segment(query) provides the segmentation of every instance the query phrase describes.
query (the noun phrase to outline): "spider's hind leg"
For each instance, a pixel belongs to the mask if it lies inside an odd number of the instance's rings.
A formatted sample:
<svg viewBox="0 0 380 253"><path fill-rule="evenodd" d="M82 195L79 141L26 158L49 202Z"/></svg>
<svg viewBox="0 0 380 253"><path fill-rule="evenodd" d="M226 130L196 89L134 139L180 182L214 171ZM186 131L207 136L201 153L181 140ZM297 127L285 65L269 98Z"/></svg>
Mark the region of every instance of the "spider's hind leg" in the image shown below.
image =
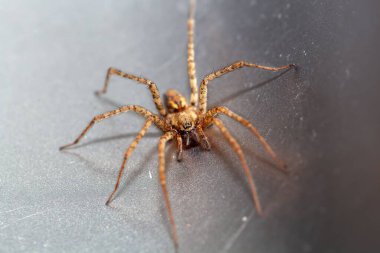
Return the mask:
<svg viewBox="0 0 380 253"><path fill-rule="evenodd" d="M277 156L270 146L266 141L263 136L261 136L257 129L247 120L225 107L221 106L222 107L216 107L209 110L206 114L206 118L209 119L213 118L218 114L220 113L225 115L235 120L244 126L248 128L251 132L259 141L263 146L265 151L267 152L276 163L277 164L277 168L285 172L287 172L287 167L285 163ZM214 123L216 122L215 120Z"/></svg>
<svg viewBox="0 0 380 253"><path fill-rule="evenodd" d="M174 242L175 247L178 248L178 238L174 220L174 218L170 203L169 196L166 185L165 158L165 149L166 143L174 137L174 133L172 132L167 132L163 135L162 135L159 141L158 149L159 161L159 176L160 182L162 189L166 206L171 226L172 237Z"/></svg>
<svg viewBox="0 0 380 253"><path fill-rule="evenodd" d="M235 152L238 156L242 165L245 174L248 180L249 186L251 190L253 200L257 211L259 215L263 215L262 209L254 181L252 175L250 171L244 155L241 148L239 144L224 125L221 120L220 120L216 118L214 120L215 125L216 125L227 140L232 147Z"/></svg>

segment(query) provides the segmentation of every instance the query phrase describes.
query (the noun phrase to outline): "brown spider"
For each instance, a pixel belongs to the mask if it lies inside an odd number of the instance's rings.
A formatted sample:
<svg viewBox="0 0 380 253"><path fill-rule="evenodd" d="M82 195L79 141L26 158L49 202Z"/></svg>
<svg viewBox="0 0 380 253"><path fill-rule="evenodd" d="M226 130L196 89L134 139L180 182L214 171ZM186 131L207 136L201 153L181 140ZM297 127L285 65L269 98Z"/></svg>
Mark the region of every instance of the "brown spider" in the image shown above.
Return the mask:
<svg viewBox="0 0 380 253"><path fill-rule="evenodd" d="M282 170L286 170L286 166L278 157L252 124L245 119L225 107L217 107L207 110L207 86L209 82L225 74L244 67L250 67L273 71L277 71L291 68L296 65L292 64L280 67L271 67L259 65L243 61L239 61L206 76L201 82L199 95L198 91L194 58L194 24L195 0L191 0L190 5L189 17L187 23L188 37L187 50L188 74L191 91L190 104L188 106L185 97L175 90L168 90L166 93L166 105L167 111L163 106L158 89L155 83L147 79L123 72L112 67L108 69L103 89L95 94L100 95L106 93L108 86L110 76L114 75L133 80L148 87L152 95L156 107L160 115L155 114L141 106L135 105L129 105L123 106L115 110L95 116L75 141L67 145L60 147L60 150L64 149L78 143L92 126L96 123L110 117L129 111L133 111L145 118L145 123L140 131L125 153L114 189L107 200L106 205L111 202L118 188L127 160L152 123L165 133L161 136L158 144L159 166L159 177L170 221L172 237L176 248L178 247L178 239L172 211L166 186L165 163L164 149L167 142L176 138L178 151L177 158L179 162L182 158L183 146L188 147L190 142L198 144L204 149L209 150L210 146L208 139L204 132L204 129L214 124L216 125L235 151L239 158L247 178L257 212L262 216L262 210L253 178L249 169L241 148L238 143L224 125L220 119L215 117L219 114L223 114L237 121L250 130L258 139L263 146L265 150Z"/></svg>

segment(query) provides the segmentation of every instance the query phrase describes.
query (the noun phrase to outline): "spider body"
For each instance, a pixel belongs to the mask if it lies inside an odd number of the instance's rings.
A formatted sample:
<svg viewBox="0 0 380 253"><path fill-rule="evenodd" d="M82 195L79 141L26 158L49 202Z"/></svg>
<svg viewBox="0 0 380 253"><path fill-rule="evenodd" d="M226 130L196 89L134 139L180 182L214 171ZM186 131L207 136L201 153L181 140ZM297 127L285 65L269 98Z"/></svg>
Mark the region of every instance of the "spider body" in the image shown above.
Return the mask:
<svg viewBox="0 0 380 253"><path fill-rule="evenodd" d="M201 123L198 111L196 107L187 105L186 98L180 93L173 89L171 89L166 92L165 96L166 100L166 106L169 113L165 117L166 122L171 126L176 133L176 137L178 144L178 153L177 160L180 161L182 160L182 152L184 146L186 148L200 144L205 149L210 150L210 145L205 135L202 142L199 137L199 134Z"/></svg>
<svg viewBox="0 0 380 253"><path fill-rule="evenodd" d="M127 105L111 111L95 116L77 138L71 143L59 148L62 150L78 143L84 136L96 123L119 114L131 111L136 113L145 118L145 123L133 141L125 152L114 189L107 200L106 205L111 202L119 186L128 159L151 125L153 124L163 132L158 144L159 174L159 179L161 185L171 227L172 236L175 246L178 247L178 239L172 210L166 185L165 156L164 154L166 143L172 140L176 140L178 153L177 159L181 161L182 157L183 147L188 147L192 145L198 144L206 150L210 150L210 145L204 130L210 126L215 125L226 139L239 158L245 174L252 194L252 198L258 213L262 215L262 209L254 182L252 176L240 145L224 125L221 120L217 118L218 114L222 114L238 122L249 130L259 141L263 146L265 151L276 163L279 169L285 170L285 165L276 155L269 145L250 122L223 106L220 106L207 110L207 99L208 83L217 78L238 69L245 67L255 68L272 71L276 71L288 69L296 65L291 64L279 67L271 67L259 65L244 61L239 61L229 65L206 76L201 82L199 92L197 83L194 56L194 18L195 0L191 1L189 18L187 23L188 31L188 74L191 93L190 100L190 104L188 105L185 97L177 91L172 89L167 91L165 95L165 106L163 105L159 91L156 84L152 81L148 79L124 72L115 68L109 68L107 72L103 89L95 94L100 95L106 93L108 87L110 76L115 75L132 80L147 87L150 91L157 110L159 114L156 114L139 105Z"/></svg>

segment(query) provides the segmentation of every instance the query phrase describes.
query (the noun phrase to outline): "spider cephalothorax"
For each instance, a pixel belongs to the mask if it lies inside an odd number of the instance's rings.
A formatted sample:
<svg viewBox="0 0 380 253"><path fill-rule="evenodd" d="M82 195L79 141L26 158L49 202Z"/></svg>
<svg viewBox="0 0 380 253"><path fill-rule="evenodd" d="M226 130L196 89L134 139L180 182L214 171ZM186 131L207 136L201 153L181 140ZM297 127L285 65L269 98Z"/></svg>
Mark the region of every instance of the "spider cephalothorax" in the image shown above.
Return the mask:
<svg viewBox="0 0 380 253"><path fill-rule="evenodd" d="M174 90L169 90L166 94L166 105L169 113L166 118L168 123L175 129L180 132L190 132L193 130L198 119L196 108L192 106L188 106L185 97L181 95L178 91Z"/></svg>
<svg viewBox="0 0 380 253"><path fill-rule="evenodd" d="M201 124L197 109L195 106L188 106L185 97L177 91L172 88L165 93L166 105L169 113L166 116L166 121L176 132L178 136L177 138L182 138L183 144L182 146L189 147L191 143L197 144L201 144L202 147L206 149L210 149L210 145L200 126ZM182 160L182 147L178 147L178 160ZM198 137L202 136L203 138Z"/></svg>
<svg viewBox="0 0 380 253"><path fill-rule="evenodd" d="M223 106L217 107L207 110L207 86L209 82L232 71L245 67L249 67L273 71L277 71L292 68L293 64L280 67L269 67L255 64L244 61L239 61L227 66L208 75L201 81L199 94L197 83L194 58L194 13L195 1L192 0L188 22L188 70L189 82L191 90L190 103L188 106L184 96L175 90L168 90L166 94L166 110L164 107L157 87L155 83L145 78L123 72L114 68L109 68L106 77L103 89L96 94L100 95L106 93L108 86L110 76L115 75L135 81L147 87L150 91L157 110L159 114L155 114L141 106L135 105L126 105L112 111L95 116L88 125L76 139L71 143L60 148L63 149L78 143L93 125L102 120L125 112L132 111L144 117L145 121L144 125L126 151L119 172L115 186L106 203L108 205L111 201L119 186L120 180L123 174L126 163L136 146L145 134L149 127L153 124L163 132L158 144L159 164L159 177L170 221L173 240L176 246L178 246L177 234L168 194L166 187L165 160L164 152L166 143L171 140L175 139L177 143L178 155L178 160L181 160L182 154L183 146L188 147L191 141L196 144L200 144L205 149L210 149L210 145L204 132L204 129L212 125L216 126L227 140L239 158L248 181L254 202L258 213L262 215L262 210L254 182L241 148L238 143L221 121L215 117L219 114L223 114L233 119L249 129L254 136L260 141L266 151L276 163L280 169L285 169L285 165L275 154L271 148L250 122Z"/></svg>

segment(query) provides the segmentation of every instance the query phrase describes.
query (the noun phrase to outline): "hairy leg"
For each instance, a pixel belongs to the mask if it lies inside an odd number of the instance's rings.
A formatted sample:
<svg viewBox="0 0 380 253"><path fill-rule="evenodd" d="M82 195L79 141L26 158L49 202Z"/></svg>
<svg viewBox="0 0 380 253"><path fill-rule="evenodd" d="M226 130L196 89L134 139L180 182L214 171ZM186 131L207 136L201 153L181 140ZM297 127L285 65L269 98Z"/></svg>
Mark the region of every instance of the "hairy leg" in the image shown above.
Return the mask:
<svg viewBox="0 0 380 253"><path fill-rule="evenodd" d="M165 164L165 149L166 143L174 137L174 133L172 132L166 132L160 139L158 147L159 163L159 175L160 183L162 188L166 206L167 208L168 213L171 226L172 237L176 248L178 248L178 238L175 225L173 214L170 203L168 192L166 186Z"/></svg>
<svg viewBox="0 0 380 253"><path fill-rule="evenodd" d="M166 115L166 111L161 100L159 91L156 84L153 82L145 78L140 77L130 74L122 72L122 71L115 68L110 67L107 72L106 78L105 79L104 86L102 90L96 92L97 96L103 94L107 92L108 85L110 76L112 75L116 75L125 78L133 80L148 87L152 95L152 97L158 111L159 111L160 115L164 116Z"/></svg>
<svg viewBox="0 0 380 253"><path fill-rule="evenodd" d="M119 171L116 183L113 191L110 195L106 202L106 205L108 205L112 200L119 186L121 178L123 174L125 167L127 161L136 147L137 145L145 134L149 127L151 126L152 122L149 118L144 124L142 128L139 132L138 134L125 152L123 161Z"/></svg>
<svg viewBox="0 0 380 253"><path fill-rule="evenodd" d="M250 67L267 70L272 71L277 71L287 69L292 67L296 65L292 64L291 64L279 67L271 67L259 65L256 64L243 61L238 61L228 66L214 72L206 76L202 81L200 85L199 103L199 111L202 115L206 112L207 108L207 93L208 89L207 88L208 82L213 80L223 75L238 69L245 67Z"/></svg>
<svg viewBox="0 0 380 253"><path fill-rule="evenodd" d="M211 146L206 135L205 134L202 128L202 124L201 124L197 127L196 131L197 130L199 141L201 145L201 147L207 150L210 150L211 148Z"/></svg>
<svg viewBox="0 0 380 253"><path fill-rule="evenodd" d="M205 122L208 122L218 114L221 113L235 120L240 123L244 126L248 128L258 139L263 146L265 150L271 157L276 163L279 169L286 171L286 166L284 162L277 157L277 156L269 145L265 140L259 133L255 127L248 121L225 107L216 107L211 109L206 113Z"/></svg>
<svg viewBox="0 0 380 253"><path fill-rule="evenodd" d="M216 125L227 140L232 147L235 152L238 156L242 165L245 174L248 180L249 185L251 190L253 201L255 205L256 209L260 216L261 214L262 216L262 210L256 187L251 173L248 166L244 155L240 146L236 140L224 125L221 120L215 118L214 121L215 125Z"/></svg>
<svg viewBox="0 0 380 253"><path fill-rule="evenodd" d="M191 106L196 106L198 102L198 91L196 73L195 59L194 46L194 31L195 21L194 17L195 11L195 0L191 0L190 3L190 8L189 15L187 23L187 28L188 38L187 49L188 55L187 59L188 67L188 76L191 90L191 94L190 101Z"/></svg>
<svg viewBox="0 0 380 253"><path fill-rule="evenodd" d="M164 131L165 131L170 128L164 121L160 119L160 117L152 113L143 107L135 105L126 105L128 106L123 106L119 108L112 111L101 114L94 117L87 126L75 140L71 143L60 147L60 150L67 148L74 145L78 143L95 123L102 121L102 120L119 114L124 112L133 111L147 118L151 119L154 124L159 128Z"/></svg>
<svg viewBox="0 0 380 253"><path fill-rule="evenodd" d="M182 160L183 156L183 143L182 138L180 134L178 134L176 135L177 145L177 160L180 161Z"/></svg>

